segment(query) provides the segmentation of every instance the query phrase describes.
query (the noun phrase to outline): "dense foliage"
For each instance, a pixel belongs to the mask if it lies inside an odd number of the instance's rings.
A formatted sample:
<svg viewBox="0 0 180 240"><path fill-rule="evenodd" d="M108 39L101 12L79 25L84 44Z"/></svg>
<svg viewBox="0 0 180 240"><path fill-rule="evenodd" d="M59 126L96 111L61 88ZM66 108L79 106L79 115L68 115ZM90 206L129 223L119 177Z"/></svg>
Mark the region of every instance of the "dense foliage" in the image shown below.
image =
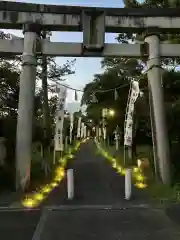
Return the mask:
<svg viewBox="0 0 180 240"><path fill-rule="evenodd" d="M94 124L97 125L101 119L101 112L102 108L111 108L115 110L116 114L114 118L108 121L108 131L110 135L115 129L116 125L119 125L122 133L124 128L124 120L126 107L128 96L130 78L140 79L140 87L144 94L142 98L140 98L136 104L135 115L135 132L136 132L134 141L139 144L145 143L152 144L151 137L151 130L149 108L149 102L147 76L141 73L145 65L144 60L140 59L110 58L109 57L103 59L101 63L104 73L99 75L95 75L93 81L85 86L82 102L87 104L87 113L90 118L94 119ZM180 113L180 73L178 68L179 64L179 59L174 59L169 58L165 59L162 59L162 65L165 70L163 74L163 78L162 80L164 93L167 122L171 152L171 158L174 180L180 179L180 168L179 159L180 155L179 151L180 135L180 125L179 121ZM179 6L180 1L166 1L158 0L160 1L147 0L142 3L142 1L130 0L124 0L125 7L134 8L172 7ZM128 43L129 41L134 42L143 40L143 34L139 35L135 34L134 35L121 33L116 38L119 43ZM161 34L161 40L173 43L179 43L180 35ZM114 91L100 93L99 91L118 87L118 98L116 101L113 95L115 95ZM97 101L95 104L92 100L94 96L94 91Z"/></svg>
<svg viewBox="0 0 180 240"><path fill-rule="evenodd" d="M56 64L55 59L51 57L47 57L46 59L38 58L38 62L36 84L36 90L34 98L35 105L34 103L33 136L33 143L38 143L43 146L44 150L45 150L51 146L54 132L54 119L56 108L57 97L54 93L56 88L56 83L64 79L67 75L75 73L72 69L73 65L76 61L67 62L63 65L59 66ZM7 149L7 153L6 160L3 166L0 166L0 179L9 179L11 184L12 184L15 171L14 165L15 163L15 145L16 135L17 113L18 107L19 85L21 69L21 57L19 56L14 57L10 56L1 58L0 69L0 137L6 138L5 143ZM10 39L12 36L1 31L0 32L0 38L6 39ZM49 158L46 154L45 158ZM48 135L44 133L47 131ZM39 166L41 163L39 160ZM43 64L45 60L44 67ZM46 67L47 69L43 68Z"/></svg>

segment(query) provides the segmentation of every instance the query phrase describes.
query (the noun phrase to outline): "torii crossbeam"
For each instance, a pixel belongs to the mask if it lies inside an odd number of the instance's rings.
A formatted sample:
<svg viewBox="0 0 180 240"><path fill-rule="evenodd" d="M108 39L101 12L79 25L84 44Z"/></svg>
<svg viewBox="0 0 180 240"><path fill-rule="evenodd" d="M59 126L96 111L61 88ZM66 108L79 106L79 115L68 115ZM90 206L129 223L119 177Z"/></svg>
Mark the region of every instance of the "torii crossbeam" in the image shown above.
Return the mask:
<svg viewBox="0 0 180 240"><path fill-rule="evenodd" d="M105 32L130 32L134 33L143 31L150 27L155 27L160 32L180 32L179 27L180 17L180 13L179 8L169 8L165 9L161 8L146 9L140 8L141 9L135 8L103 8L91 7L69 6L46 5L42 4L21 3L15 2L2 1L0 4L0 28L11 29L22 29L22 25L25 23L30 22L38 23L42 24L43 30L54 31L83 31L83 23L82 14L87 13L90 15L104 15L105 25Z"/></svg>

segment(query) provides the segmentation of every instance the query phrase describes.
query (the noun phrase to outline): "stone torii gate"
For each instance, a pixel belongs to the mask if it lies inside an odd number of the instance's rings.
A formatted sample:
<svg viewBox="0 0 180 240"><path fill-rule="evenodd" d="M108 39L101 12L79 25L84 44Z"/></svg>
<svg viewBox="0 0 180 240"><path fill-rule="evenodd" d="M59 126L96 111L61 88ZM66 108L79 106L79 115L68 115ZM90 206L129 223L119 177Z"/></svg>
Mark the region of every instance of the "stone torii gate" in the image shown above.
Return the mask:
<svg viewBox="0 0 180 240"><path fill-rule="evenodd" d="M20 78L20 91L19 98L16 149L16 189L24 189L30 178L31 149L32 137L32 120L35 90L36 70L37 61L35 57L39 55L54 56L95 57L102 57L106 56L119 57L143 57L147 57L149 90L152 95L156 134L157 153L162 181L165 183L170 183L169 160L169 150L168 139L165 121L163 98L163 93L161 83L160 57L180 57L180 45L176 44L160 44L159 33L163 32L178 32L180 27L180 14L178 9L136 9L80 7L72 6L61 6L21 3L2 1L0 3L0 28L5 29L23 29L25 39L0 40L0 52L1 56L12 55L22 55L22 70ZM83 32L83 43L74 43L52 42L40 39L40 32L44 30L53 31L74 31ZM105 32L117 33L121 32L140 33L144 33L144 44L104 44Z"/></svg>

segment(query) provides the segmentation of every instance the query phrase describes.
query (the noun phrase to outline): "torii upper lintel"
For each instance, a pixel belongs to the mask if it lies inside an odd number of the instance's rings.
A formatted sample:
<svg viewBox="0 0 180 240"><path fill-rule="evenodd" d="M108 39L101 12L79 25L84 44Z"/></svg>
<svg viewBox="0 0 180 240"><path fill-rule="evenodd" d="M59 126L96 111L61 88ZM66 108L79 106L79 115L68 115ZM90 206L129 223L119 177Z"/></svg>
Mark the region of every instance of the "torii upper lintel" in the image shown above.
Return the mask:
<svg viewBox="0 0 180 240"><path fill-rule="evenodd" d="M154 27L160 32L179 32L180 20L180 13L179 8L155 8L151 9L123 8L105 8L89 7L71 6L49 5L39 4L25 3L2 1L4 2L0 2L0 28L11 29L22 29L22 25L28 22L39 23L42 25L42 29L52 31L83 31L82 22L82 16L83 12L89 12L89 14L96 13L104 13L105 23L105 32L130 32L134 33L143 31L150 27L150 28Z"/></svg>

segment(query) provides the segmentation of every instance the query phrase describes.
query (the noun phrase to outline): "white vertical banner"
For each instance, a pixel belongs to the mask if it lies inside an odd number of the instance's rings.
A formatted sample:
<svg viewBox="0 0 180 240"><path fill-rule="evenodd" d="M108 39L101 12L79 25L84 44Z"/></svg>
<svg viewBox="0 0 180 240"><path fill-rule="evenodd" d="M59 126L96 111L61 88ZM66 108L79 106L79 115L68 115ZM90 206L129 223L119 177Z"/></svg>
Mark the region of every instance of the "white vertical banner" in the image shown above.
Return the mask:
<svg viewBox="0 0 180 240"><path fill-rule="evenodd" d="M63 141L63 131L64 117L64 113L65 103L67 95L67 88L65 86L61 86L59 89L58 96L57 106L56 117L56 122L55 139L55 151L62 151L64 150Z"/></svg>
<svg viewBox="0 0 180 240"><path fill-rule="evenodd" d="M90 130L87 131L87 136L90 137Z"/></svg>
<svg viewBox="0 0 180 240"><path fill-rule="evenodd" d="M102 135L102 132L100 126L98 130L99 130L99 137L103 136Z"/></svg>
<svg viewBox="0 0 180 240"><path fill-rule="evenodd" d="M77 138L80 138L81 136L81 119L83 118L79 117L78 120L77 133Z"/></svg>
<svg viewBox="0 0 180 240"><path fill-rule="evenodd" d="M105 108L103 109L102 110L102 117L105 118L108 114L108 110L109 109Z"/></svg>
<svg viewBox="0 0 180 240"><path fill-rule="evenodd" d="M119 148L119 138L118 127L117 125L115 132L115 136L116 150L120 149Z"/></svg>
<svg viewBox="0 0 180 240"><path fill-rule="evenodd" d="M85 139L87 135L87 127L88 126L84 125L84 135L83 133L84 137Z"/></svg>
<svg viewBox="0 0 180 240"><path fill-rule="evenodd" d="M132 81L130 97L128 100L127 113L125 123L125 128L124 141L124 145L127 146L132 146L132 139L133 123L134 105L139 95L140 91L139 86L139 82L135 81Z"/></svg>
<svg viewBox="0 0 180 240"><path fill-rule="evenodd" d="M84 136L84 123L82 121L81 126L81 138L85 137Z"/></svg>
<svg viewBox="0 0 180 240"><path fill-rule="evenodd" d="M72 135L74 123L74 115L72 112L70 115L70 145L72 142Z"/></svg>
<svg viewBox="0 0 180 240"><path fill-rule="evenodd" d="M99 130L97 126L96 127L96 137L98 140L99 136Z"/></svg>
<svg viewBox="0 0 180 240"><path fill-rule="evenodd" d="M106 140L107 134L107 132L106 127L103 127L103 139Z"/></svg>

